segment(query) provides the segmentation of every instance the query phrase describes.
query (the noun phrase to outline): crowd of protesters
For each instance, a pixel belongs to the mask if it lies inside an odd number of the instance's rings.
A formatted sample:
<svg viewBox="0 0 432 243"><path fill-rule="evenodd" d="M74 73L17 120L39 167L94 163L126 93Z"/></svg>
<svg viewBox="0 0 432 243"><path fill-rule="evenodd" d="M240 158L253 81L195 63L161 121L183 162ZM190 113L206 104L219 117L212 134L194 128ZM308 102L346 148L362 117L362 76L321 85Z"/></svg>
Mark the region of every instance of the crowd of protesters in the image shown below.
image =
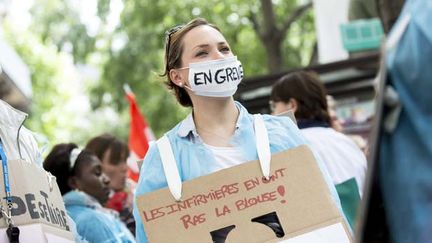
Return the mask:
<svg viewBox="0 0 432 243"><path fill-rule="evenodd" d="M266 129L271 154L305 144L310 145L316 156L316 160L335 203L342 213L348 215L345 206L343 211L340 202L346 195L338 195L337 188L352 179L354 183L349 191L353 195L360 195L366 167L364 156L351 140L330 127L331 123L325 89L314 74L301 72L292 74L282 78L274 86L270 100L274 109L273 115L252 116L240 103L234 101L233 96L243 76L243 68L219 28L198 17L185 25L175 27L167 32L165 60L166 64L165 73L168 87L173 91L180 105L191 108L191 114L162 137L169 141L174 158L180 168L182 181L190 179L257 159L256 144L260 138L255 137L254 124L262 121ZM128 146L121 140L110 134L102 134L89 140L83 150L73 143L64 143L55 145L43 162L44 168L55 176L64 200L67 212L76 224L77 238L93 242L147 242L146 234L134 198L138 196L167 186L167 180L161 167L162 159L159 155L160 143L151 146L144 160L138 185L127 177L128 166L126 162L130 154ZM220 83L218 87L209 85L202 85L194 79L203 68L208 70L225 69L233 70L232 80ZM276 232L281 232L280 225L276 219L269 217L261 220ZM297 125L287 117L276 114L292 108L297 119ZM221 231L213 235L213 242L224 242L228 232Z"/></svg>
<svg viewBox="0 0 432 243"><path fill-rule="evenodd" d="M182 182L250 161L262 159L258 144L257 127L264 127L270 155L306 144L312 152L332 202L350 226L355 227L357 209L362 196L367 166L364 146L360 147L353 139L342 133L342 127L337 121L332 102L317 74L312 72L298 71L287 74L274 83L270 97L271 115L252 115L233 97L243 77L243 67L220 29L202 18L197 18L184 25L176 26L166 32L164 57L165 63L164 74L168 89L172 92L181 106L190 108L190 114L149 147L142 164L139 181L135 182L127 177L128 166L126 162L130 154L127 144L111 134L103 134L89 140L85 147L81 149L74 143L64 143L55 145L43 162L43 168L56 177L68 214L76 224L76 241L101 242L148 242L147 234L136 203L137 197L169 186L165 165L173 162L177 167ZM257 221L268 226L278 235L282 232L280 222L270 215ZM212 235L213 243L225 242L230 230L222 230ZM282 113L288 111L294 112L296 123ZM180 196L171 191L178 201Z"/></svg>

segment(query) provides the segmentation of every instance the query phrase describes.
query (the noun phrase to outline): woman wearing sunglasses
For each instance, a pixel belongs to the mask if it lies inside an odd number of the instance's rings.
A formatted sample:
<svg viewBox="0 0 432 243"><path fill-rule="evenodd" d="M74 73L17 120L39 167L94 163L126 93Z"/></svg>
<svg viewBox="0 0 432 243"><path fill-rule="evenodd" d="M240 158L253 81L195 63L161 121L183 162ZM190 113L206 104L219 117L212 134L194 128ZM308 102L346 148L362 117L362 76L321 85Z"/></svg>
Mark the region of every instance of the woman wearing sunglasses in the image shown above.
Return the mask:
<svg viewBox="0 0 432 243"><path fill-rule="evenodd" d="M182 181L188 180L249 161L258 159L254 129L254 117L239 103L233 100L233 96L243 77L243 70L240 62L233 53L228 42L218 28L205 20L198 18L183 26L178 26L167 32L165 48L165 70L164 74L167 78L167 85L173 92L178 101L182 106L191 107L192 113L164 135L169 140L180 175ZM262 118L267 129L271 153L283 151L305 143L298 129L288 117L277 117L263 114ZM158 146L150 147L144 160L136 193L136 197L161 188L167 187L167 181L165 177ZM137 242L147 242L141 218L135 204L134 213L136 224ZM322 169L335 201L340 202L325 169ZM225 235L213 237L213 242L224 242Z"/></svg>

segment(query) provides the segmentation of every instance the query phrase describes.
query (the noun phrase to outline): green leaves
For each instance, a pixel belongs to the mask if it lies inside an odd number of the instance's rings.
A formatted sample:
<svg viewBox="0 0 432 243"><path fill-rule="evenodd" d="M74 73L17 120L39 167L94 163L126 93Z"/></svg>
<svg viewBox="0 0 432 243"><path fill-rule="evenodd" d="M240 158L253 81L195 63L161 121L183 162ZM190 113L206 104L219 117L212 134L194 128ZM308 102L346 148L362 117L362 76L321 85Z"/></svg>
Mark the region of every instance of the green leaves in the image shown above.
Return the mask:
<svg viewBox="0 0 432 243"><path fill-rule="evenodd" d="M31 74L33 93L31 111L25 125L29 127L30 129L47 137L54 143L62 141L68 141L71 137L71 133L81 125L77 119L76 113L81 109L77 103L75 108L71 102L73 98L77 98L77 84L74 82L71 68L73 68L71 58L67 55L58 53L54 45L43 45L39 39L30 33L18 33L6 28L6 39L16 50L29 67Z"/></svg>
<svg viewBox="0 0 432 243"><path fill-rule="evenodd" d="M116 134L126 139L129 125L128 108L122 87L127 82L135 93L140 108L157 136L161 135L183 118L189 110L181 107L164 85L164 79L159 76L163 71L165 31L176 24L188 22L195 17L203 17L220 28L244 67L246 77L269 73L268 61L271 57L266 50L253 27L251 16L255 15L259 24L263 19L261 2L269 0L231 0L227 1L211 0L204 1L192 0L173 1L169 0L123 0L123 9L121 13L119 26L113 31L107 28L113 2L118 4L119 0L98 0L95 12L97 16L92 17L92 22L82 18L82 11L76 1L48 0L36 0L32 12L34 23L30 30L35 36L39 36L43 45L61 51L70 51L74 63L90 63L99 67L101 73L100 80L84 83L89 90L89 97L93 110L103 110L108 107L117 112L116 125L106 121L111 118L103 112L97 113L101 116L97 121L108 133L112 128ZM284 70L307 64L315 41L313 18L310 10L294 23L283 38L280 53ZM69 81L49 77L57 77L61 64L43 65L44 60L35 61L33 82L36 94L34 112L41 113L65 99L66 93L61 96L51 82L61 83ZM284 21L298 6L297 1L273 1L272 5L276 27L281 27ZM41 131L51 133L42 126L59 126L61 123L44 124L34 121L35 126L41 127ZM23 46L26 58L32 59L31 55L36 55L27 47ZM54 51L52 56L60 56ZM89 22L98 24L92 26ZM86 134L92 136L97 134Z"/></svg>

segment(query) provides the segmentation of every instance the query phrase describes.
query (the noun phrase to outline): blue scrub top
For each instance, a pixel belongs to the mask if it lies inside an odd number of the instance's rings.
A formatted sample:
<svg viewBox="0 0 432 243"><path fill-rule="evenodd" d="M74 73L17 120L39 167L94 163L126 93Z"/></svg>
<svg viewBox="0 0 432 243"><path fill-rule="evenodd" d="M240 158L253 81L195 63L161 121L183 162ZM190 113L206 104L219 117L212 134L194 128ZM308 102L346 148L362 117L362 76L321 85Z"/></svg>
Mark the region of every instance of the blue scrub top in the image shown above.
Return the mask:
<svg viewBox="0 0 432 243"><path fill-rule="evenodd" d="M188 117L177 125L166 134L170 141L179 172L182 181L190 180L211 173L217 169L215 158L210 149L206 147L196 131L192 116L192 113ZM144 230L142 221L136 206L136 197L155 190L167 187L167 183L163 169L162 164L157 146L154 143L149 149L142 165L140 176L135 195L134 211L134 215L136 222L136 232L137 242L143 243L148 242ZM267 129L270 145L271 154L286 150L306 143L298 128L289 117L262 115ZM256 148L256 142L254 130L253 117L240 103L236 102L236 105L240 112L236 125L236 129L230 141L233 146L239 147L247 161L257 160L258 156ZM320 158L314 153L318 163L332 195L341 212L339 198L325 166Z"/></svg>
<svg viewBox="0 0 432 243"><path fill-rule="evenodd" d="M96 200L85 193L80 191L70 191L63 196L67 213L75 222L78 234L90 243L134 243L135 241L134 237L122 222L116 217L108 212L108 209L104 209Z"/></svg>

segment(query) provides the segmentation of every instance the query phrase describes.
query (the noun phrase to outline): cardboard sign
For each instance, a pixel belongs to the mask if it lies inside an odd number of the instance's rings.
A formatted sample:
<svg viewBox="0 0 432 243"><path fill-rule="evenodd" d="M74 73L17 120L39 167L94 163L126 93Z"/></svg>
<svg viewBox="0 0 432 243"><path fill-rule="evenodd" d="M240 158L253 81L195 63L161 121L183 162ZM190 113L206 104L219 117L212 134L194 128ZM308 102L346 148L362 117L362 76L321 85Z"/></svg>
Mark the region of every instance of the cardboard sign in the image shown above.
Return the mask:
<svg viewBox="0 0 432 243"><path fill-rule="evenodd" d="M225 242L277 242L288 239L336 224L340 224L343 229L343 236L351 243L351 238L344 220L332 199L326 183L312 153L305 145L272 155L271 164L271 178L267 181L262 176L259 161L249 162L188 181L183 182L182 201L176 202L167 187L162 189L142 195L137 198L138 207L149 242L212 242L212 237L216 232L229 231ZM255 222L260 216L276 215L284 234L278 238L271 228L263 224Z"/></svg>
<svg viewBox="0 0 432 243"><path fill-rule="evenodd" d="M47 174L47 172L33 163L30 163L23 160L8 160L7 162L9 173L9 180L12 197L13 207L11 211L12 218L14 225L18 226L22 225L39 223L46 224L61 230L65 236L72 236L67 218L67 214L62 197L55 178ZM0 228L7 227L6 221L4 215L0 215ZM3 177L0 178L0 188L4 187ZM1 189L0 195L3 199L5 196L5 191ZM3 206L6 206L4 202L3 200ZM0 171L4 170L1 167Z"/></svg>

